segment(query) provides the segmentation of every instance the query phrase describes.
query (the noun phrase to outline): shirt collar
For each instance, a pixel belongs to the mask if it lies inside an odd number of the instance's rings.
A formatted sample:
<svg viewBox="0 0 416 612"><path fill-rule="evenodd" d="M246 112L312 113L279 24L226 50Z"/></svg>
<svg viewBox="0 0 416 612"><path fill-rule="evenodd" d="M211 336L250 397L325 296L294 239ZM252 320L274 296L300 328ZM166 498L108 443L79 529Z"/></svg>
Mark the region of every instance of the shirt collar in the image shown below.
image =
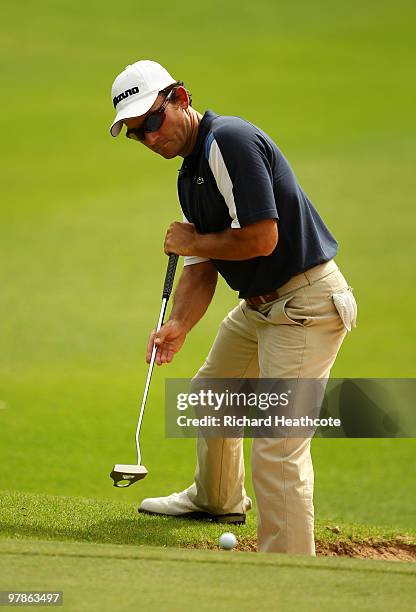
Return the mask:
<svg viewBox="0 0 416 612"><path fill-rule="evenodd" d="M188 157L194 157L198 155L208 133L210 129L212 122L218 115L211 110L207 110L204 114L200 122L198 129L198 133L196 141L193 149L191 153Z"/></svg>

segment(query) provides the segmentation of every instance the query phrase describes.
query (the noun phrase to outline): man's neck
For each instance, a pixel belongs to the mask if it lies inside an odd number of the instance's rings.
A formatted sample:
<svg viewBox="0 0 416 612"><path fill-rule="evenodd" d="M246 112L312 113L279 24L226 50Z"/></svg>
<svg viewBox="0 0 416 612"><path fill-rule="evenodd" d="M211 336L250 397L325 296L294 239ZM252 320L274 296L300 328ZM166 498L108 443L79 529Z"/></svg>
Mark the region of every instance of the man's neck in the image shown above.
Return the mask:
<svg viewBox="0 0 416 612"><path fill-rule="evenodd" d="M184 148L180 153L180 156L184 157L184 158L191 154L194 148L197 139L199 127L202 117L200 113L191 107L189 107L190 115L190 130L189 137L186 144Z"/></svg>

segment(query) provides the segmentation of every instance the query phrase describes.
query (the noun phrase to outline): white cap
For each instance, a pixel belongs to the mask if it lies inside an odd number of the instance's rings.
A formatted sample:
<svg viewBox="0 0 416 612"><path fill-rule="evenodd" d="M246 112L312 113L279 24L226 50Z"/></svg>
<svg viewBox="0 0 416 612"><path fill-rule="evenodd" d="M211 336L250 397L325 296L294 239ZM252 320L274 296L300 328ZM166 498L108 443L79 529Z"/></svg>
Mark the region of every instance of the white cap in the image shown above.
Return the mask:
<svg viewBox="0 0 416 612"><path fill-rule="evenodd" d="M140 116L146 113L154 103L160 91L172 84L176 82L166 70L166 69L156 62L148 60L142 60L127 66L124 71L119 74L113 82L111 95L117 114L110 128L111 136L116 137L120 133L123 123L123 119L127 118Z"/></svg>

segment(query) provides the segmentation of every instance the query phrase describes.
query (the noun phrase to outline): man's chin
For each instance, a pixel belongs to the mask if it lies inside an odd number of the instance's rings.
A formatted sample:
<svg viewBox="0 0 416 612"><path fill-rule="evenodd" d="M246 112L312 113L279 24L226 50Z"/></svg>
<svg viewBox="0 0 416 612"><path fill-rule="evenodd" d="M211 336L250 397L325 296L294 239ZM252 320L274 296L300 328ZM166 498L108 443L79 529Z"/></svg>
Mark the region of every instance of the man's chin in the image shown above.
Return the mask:
<svg viewBox="0 0 416 612"><path fill-rule="evenodd" d="M157 153L159 154L159 155L166 159L171 159L177 156L177 153L178 152L167 149Z"/></svg>

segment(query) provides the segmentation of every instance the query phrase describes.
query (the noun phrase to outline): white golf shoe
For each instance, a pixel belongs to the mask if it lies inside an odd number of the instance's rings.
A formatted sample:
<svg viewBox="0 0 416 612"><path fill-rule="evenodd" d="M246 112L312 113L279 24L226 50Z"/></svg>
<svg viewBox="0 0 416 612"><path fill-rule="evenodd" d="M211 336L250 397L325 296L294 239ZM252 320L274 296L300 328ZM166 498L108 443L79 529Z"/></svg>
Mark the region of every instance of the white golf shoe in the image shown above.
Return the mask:
<svg viewBox="0 0 416 612"><path fill-rule="evenodd" d="M203 520L208 520L219 523L240 524L244 524L246 519L246 513L214 514L209 513L196 506L189 498L186 490L179 493L174 493L165 497L147 498L142 501L138 510L141 513L156 515L174 516L180 518L187 518ZM249 497L245 497L245 511L251 510L252 505L252 501Z"/></svg>

